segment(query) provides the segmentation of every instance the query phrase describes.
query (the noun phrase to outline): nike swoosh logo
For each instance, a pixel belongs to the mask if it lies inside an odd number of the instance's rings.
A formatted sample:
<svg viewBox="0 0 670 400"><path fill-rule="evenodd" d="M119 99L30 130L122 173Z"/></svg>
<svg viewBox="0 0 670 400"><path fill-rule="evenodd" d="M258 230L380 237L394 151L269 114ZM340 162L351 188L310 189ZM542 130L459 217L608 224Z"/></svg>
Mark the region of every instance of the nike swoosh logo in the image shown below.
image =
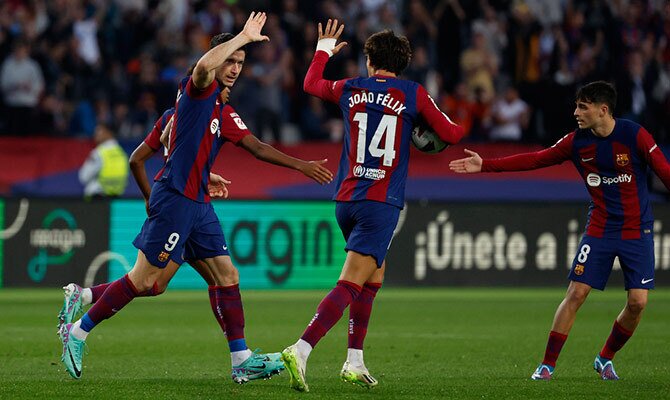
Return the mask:
<svg viewBox="0 0 670 400"><path fill-rule="evenodd" d="M588 162L593 160L595 158L593 157L589 158L581 158L581 161L584 162Z"/></svg>
<svg viewBox="0 0 670 400"><path fill-rule="evenodd" d="M265 369L267 364L263 363L262 364L254 366L251 366L251 368L260 369Z"/></svg>
<svg viewBox="0 0 670 400"><path fill-rule="evenodd" d="M641 282L642 284L646 284L654 280L654 278L650 278L652 279L642 279Z"/></svg>
<svg viewBox="0 0 670 400"><path fill-rule="evenodd" d="M223 250L228 250L228 247L224 245L223 247L222 245Z"/></svg>
<svg viewBox="0 0 670 400"><path fill-rule="evenodd" d="M75 375L80 376L81 376L81 371L78 369L77 369L75 361L69 349L68 350L68 354L72 363L73 368L74 368Z"/></svg>

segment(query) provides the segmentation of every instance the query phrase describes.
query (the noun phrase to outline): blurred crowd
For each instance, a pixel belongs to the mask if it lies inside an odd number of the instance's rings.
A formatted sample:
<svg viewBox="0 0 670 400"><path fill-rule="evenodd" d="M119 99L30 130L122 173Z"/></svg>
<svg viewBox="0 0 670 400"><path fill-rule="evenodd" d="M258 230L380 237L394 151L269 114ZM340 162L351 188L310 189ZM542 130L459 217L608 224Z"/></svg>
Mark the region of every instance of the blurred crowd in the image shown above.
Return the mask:
<svg viewBox="0 0 670 400"><path fill-rule="evenodd" d="M112 126L121 139L141 141L164 110L174 105L177 84L190 65L208 50L209 39L218 32L238 32L252 9L270 13L264 31L271 39L269 43L251 45L242 75L233 89L230 101L254 132L268 141L288 143L316 140L340 140L343 131L338 111L302 91L302 82L317 45L316 23L334 17L345 23L344 39L350 44L327 64L326 78L335 79L366 74L362 45L370 34L386 28L407 35L414 51L411 64L403 76L423 84L449 116L465 127L470 141L516 141L550 143L574 128L574 94L578 85L601 78L615 83L619 93L616 115L643 123L661 144L670 141L670 0L283 0L279 1L192 0L7 0L0 2L0 88L2 104L0 135L91 136L98 121Z"/></svg>

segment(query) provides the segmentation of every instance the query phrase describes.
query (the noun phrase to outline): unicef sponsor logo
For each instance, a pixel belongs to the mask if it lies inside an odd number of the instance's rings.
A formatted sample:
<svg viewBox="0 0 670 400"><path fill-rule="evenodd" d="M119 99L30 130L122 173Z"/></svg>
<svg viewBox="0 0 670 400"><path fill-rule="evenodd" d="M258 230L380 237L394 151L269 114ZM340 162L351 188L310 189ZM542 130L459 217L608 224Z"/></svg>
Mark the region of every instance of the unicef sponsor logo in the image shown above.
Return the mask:
<svg viewBox="0 0 670 400"><path fill-rule="evenodd" d="M600 185L601 184L601 180L600 176L594 173L589 173L587 176L587 184L592 187L596 187Z"/></svg>
<svg viewBox="0 0 670 400"><path fill-rule="evenodd" d="M361 165L356 165L353 169L353 175L356 177L361 177L365 174L366 168Z"/></svg>
<svg viewBox="0 0 670 400"><path fill-rule="evenodd" d="M615 177L602 177L602 178L598 175L594 173L589 173L586 180L588 185L592 187L596 187L601 184L612 185L624 183L632 183L632 175L628 174L622 174Z"/></svg>

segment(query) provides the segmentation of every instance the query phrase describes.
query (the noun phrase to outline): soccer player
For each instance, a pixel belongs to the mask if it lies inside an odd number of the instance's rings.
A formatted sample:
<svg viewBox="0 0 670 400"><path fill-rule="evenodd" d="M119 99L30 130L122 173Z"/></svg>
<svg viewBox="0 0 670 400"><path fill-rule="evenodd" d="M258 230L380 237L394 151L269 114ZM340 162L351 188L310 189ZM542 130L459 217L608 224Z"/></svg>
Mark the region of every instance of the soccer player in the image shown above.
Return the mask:
<svg viewBox="0 0 670 400"><path fill-rule="evenodd" d="M309 162L291 157L260 141L252 135L230 105L225 104L220 95L222 86L232 86L239 75L245 58L244 45L251 42L270 40L260 32L266 20L266 13L252 13L241 32L236 36L221 34L216 45L200 58L191 76L182 81L183 92L177 99L167 163L160 173L151 193L148 218L133 243L138 249L138 256L134 266L128 274L111 284L82 318L73 323L64 325L60 333L63 346L62 360L71 376L77 379L81 377L83 351L86 337L97 324L112 316L141 293L150 290L167 265L180 263L187 243L195 258L204 260L220 287L215 296L222 298L222 312L233 363L233 378L240 383L249 380L249 374L268 374L281 369L280 353L266 354L251 353L244 338L244 317L239 289L239 273L231 262L221 226L210 202L207 185L211 166L222 145L227 141L240 145L261 160L298 170L308 177L322 184L330 182L333 176L323 165L327 160Z"/></svg>
<svg viewBox="0 0 670 400"><path fill-rule="evenodd" d="M443 140L451 144L458 142L463 135L463 130L438 109L424 87L415 82L399 79L398 75L407 67L411 57L410 44L404 36L397 36L388 29L368 37L364 48L369 76L333 81L323 80L323 72L329 58L345 46L346 42L336 43L345 27L336 20L328 20L324 31L320 22L317 48L304 82L304 89L308 93L339 105L344 119L345 133L334 198L336 202L336 218L346 241L347 256L339 279L335 287L320 303L314 316L299 340L281 353L289 374L291 387L299 391L308 391L305 374L307 360L313 348L341 317L345 308L350 305L347 359L340 373L342 380L366 387L377 386L377 380L370 375L363 358L363 345L374 298L382 283L385 267L384 260L404 202L404 193L408 167L411 133L419 118L423 118Z"/></svg>
<svg viewBox="0 0 670 400"><path fill-rule="evenodd" d="M160 139L162 131L169 128L168 123L174 114L175 108L170 108L157 120L152 130L145 139L133 152L130 157L130 169L142 193L145 200L147 215L149 215L149 202L151 187L145 169L145 161L152 157L162 146ZM65 324L72 322L77 315L83 311L84 306L95 303L111 283L104 283L88 288L83 288L73 282L64 287L64 302L59 315L58 331ZM139 296L156 296L165 292L170 281L180 266L176 263L166 266L152 288L137 295ZM203 260L195 260L186 255L184 257L203 278L209 286L210 300L214 299L216 283L211 272ZM214 173L210 173L208 188L210 198L228 198L227 184L231 182ZM217 303L213 300L211 304L217 320L225 332L225 326L221 316L217 311Z"/></svg>
<svg viewBox="0 0 670 400"><path fill-rule="evenodd" d="M543 361L531 376L532 380L550 380L558 357L575 320L576 314L592 289L604 290L613 266L614 257L619 257L625 280L625 288L628 292L626 305L615 320L611 332L599 354L595 357L594 368L604 380L618 380L612 361L617 351L621 349L636 329L647 302L648 290L654 288L654 264L653 221L646 180L649 167L660 177L666 187L670 188L670 166L651 135L636 122L612 117L616 101L616 92L614 86L602 80L585 85L577 91L574 115L578 129L566 135L551 147L541 151L494 159L483 159L476 153L466 149L468 157L450 162L450 169L458 173L496 172L530 170L558 164L570 159L581 175L592 198L586 228L568 277L570 281L566 295L555 314Z"/></svg>

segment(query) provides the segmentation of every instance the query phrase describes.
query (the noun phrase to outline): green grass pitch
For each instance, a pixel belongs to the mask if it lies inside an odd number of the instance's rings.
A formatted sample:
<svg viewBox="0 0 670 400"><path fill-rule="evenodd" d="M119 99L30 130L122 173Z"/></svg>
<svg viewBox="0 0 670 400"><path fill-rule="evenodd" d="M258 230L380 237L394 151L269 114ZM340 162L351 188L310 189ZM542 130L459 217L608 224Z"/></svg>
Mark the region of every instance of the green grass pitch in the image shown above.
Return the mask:
<svg viewBox="0 0 670 400"><path fill-rule="evenodd" d="M647 399L670 398L670 289L652 291L647 309L637 332L614 361L621 380L617 382L600 381L591 366L625 300L625 291L614 287L603 293L594 291L580 311L551 382L534 382L528 379L542 357L553 314L565 289L409 289L383 288L378 295L365 347L366 364L381 384L371 391L340 382L338 374L346 355L346 315L319 344L308 362L307 377L311 392L303 395L289 390L287 373L266 381L256 381L240 386L230 380L230 360L225 339L211 314L206 291L169 291L160 297L137 299L117 315L98 326L89 338L82 380L71 380L60 363L60 342L55 334L56 316L62 302L61 290L0 289L0 399L48 399L57 398L106 399L208 398L213 399L357 398L402 399L533 399ZM268 351L279 351L299 337L325 291L243 291L248 345Z"/></svg>

